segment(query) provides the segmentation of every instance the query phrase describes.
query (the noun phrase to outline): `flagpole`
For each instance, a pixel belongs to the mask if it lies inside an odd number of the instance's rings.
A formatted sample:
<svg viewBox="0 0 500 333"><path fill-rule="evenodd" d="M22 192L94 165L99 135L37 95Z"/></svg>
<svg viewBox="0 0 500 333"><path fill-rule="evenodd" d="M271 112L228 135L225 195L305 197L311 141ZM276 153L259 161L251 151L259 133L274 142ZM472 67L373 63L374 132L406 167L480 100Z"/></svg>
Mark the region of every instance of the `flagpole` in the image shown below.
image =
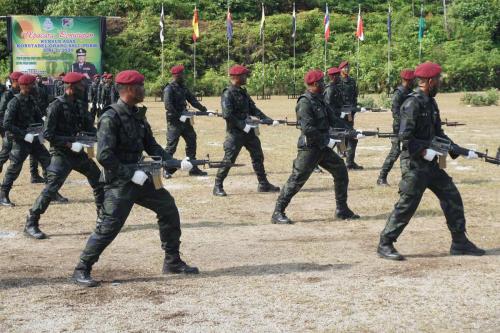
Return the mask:
<svg viewBox="0 0 500 333"><path fill-rule="evenodd" d="M266 87L265 78L265 22L261 20L261 29L262 49L262 66L263 64L262 73L262 82L263 86L262 91L262 99L265 99L265 85ZM263 3L261 4L262 8L262 19L265 19L264 5Z"/></svg>
<svg viewBox="0 0 500 333"><path fill-rule="evenodd" d="M446 0L443 0L443 8L444 24L444 28L447 34L448 38L450 37L449 35L447 21L447 15Z"/></svg>
<svg viewBox="0 0 500 333"><path fill-rule="evenodd" d="M194 45L193 62L193 79L194 77L193 86L194 90L196 90L196 40L194 40Z"/></svg>
<svg viewBox="0 0 500 333"><path fill-rule="evenodd" d="M226 24L227 50L227 69L228 75L229 77L230 65L230 39L228 34L227 36L228 26L227 28L228 23L228 19L230 7L228 6L230 5L229 0L227 0L227 7L228 13L226 19Z"/></svg>
<svg viewBox="0 0 500 333"><path fill-rule="evenodd" d="M391 38L392 30L390 26L392 24L391 19L391 6L389 1L388 27L387 25L388 33L388 78L387 82L388 88L388 95L390 94L391 86L390 86L391 66Z"/></svg>
<svg viewBox="0 0 500 333"><path fill-rule="evenodd" d="M295 97L296 93L296 19L295 14L296 16L295 9L295 3L294 1L293 8L294 21L293 34L293 94Z"/></svg>
<svg viewBox="0 0 500 333"><path fill-rule="evenodd" d="M359 80L359 62L360 44L360 38L361 37L357 36L357 49L356 72L356 79ZM359 3L358 21L359 20L360 14L360 9L361 7Z"/></svg>
<svg viewBox="0 0 500 333"><path fill-rule="evenodd" d="M420 63L423 61L421 60L422 56L422 46L423 34L424 34L423 30L424 28L420 25L422 25L423 9L423 4L421 4L421 9L419 21L419 63Z"/></svg>

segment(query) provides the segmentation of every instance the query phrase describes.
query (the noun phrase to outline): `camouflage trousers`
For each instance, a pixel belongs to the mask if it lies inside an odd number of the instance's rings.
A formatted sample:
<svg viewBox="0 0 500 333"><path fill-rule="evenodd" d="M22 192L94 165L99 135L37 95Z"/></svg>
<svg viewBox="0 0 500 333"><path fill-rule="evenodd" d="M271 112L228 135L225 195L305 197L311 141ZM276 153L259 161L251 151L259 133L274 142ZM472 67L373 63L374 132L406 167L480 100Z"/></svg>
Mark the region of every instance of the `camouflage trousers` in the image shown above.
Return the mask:
<svg viewBox="0 0 500 333"><path fill-rule="evenodd" d="M383 164L380 172L379 177L380 178L386 179L393 166L399 157L401 152L400 146L400 142L398 138L392 138L391 142L392 144L391 149Z"/></svg>
<svg viewBox="0 0 500 333"><path fill-rule="evenodd" d="M9 139L6 135L2 137L2 147L0 153L0 173L3 168L4 165L7 161L9 159L10 153L12 149L12 141L13 140ZM35 157L31 154L29 155L30 161L30 173L33 177L34 176L39 174L38 169L38 162Z"/></svg>
<svg viewBox="0 0 500 333"><path fill-rule="evenodd" d="M430 189L439 199L441 208L443 210L448 228L452 232L464 232L466 224L463 203L459 192L452 179L444 170L440 169L436 161L429 162L422 159L414 160L402 155L401 161L402 167L402 179L399 185L399 192L400 198L389 217L386 225L381 234L381 238L391 241L396 241L399 236L407 225L414 214L426 189Z"/></svg>
<svg viewBox="0 0 500 333"><path fill-rule="evenodd" d="M98 209L101 208L104 198L104 184L99 182L100 170L92 159L89 159L85 153L76 154L72 153L56 153L52 155L50 164L47 170L47 183L44 189L34 203L30 211L31 214L38 217L46 211L50 203L64 183L73 169L85 176L93 190L94 198L95 203Z"/></svg>
<svg viewBox="0 0 500 333"><path fill-rule="evenodd" d="M197 142L197 136L193 126L186 121L186 123L179 122L174 124L169 122L167 129L167 143L165 148L166 152L174 156L181 136L185 141L186 145L185 147L186 157L189 157L191 159L196 159Z"/></svg>
<svg viewBox="0 0 500 333"><path fill-rule="evenodd" d="M254 171L256 174L259 182L266 182L267 180L264 165L264 156L260 140L252 129L248 134L242 131L235 132L237 131L228 132L223 146L225 153L223 161L233 163L235 162L242 148L245 147L250 154ZM227 176L230 170L230 167L225 167L218 169L215 182L221 184Z"/></svg>
<svg viewBox="0 0 500 333"><path fill-rule="evenodd" d="M152 182L148 179L143 186L139 186L129 181L125 183L121 181L116 181L110 184L106 184L104 188L104 196L102 221L97 224L95 230L88 239L86 246L80 257L81 262L90 266L97 262L101 254L105 249L115 238L122 228L134 204L137 204L151 210L156 213L158 221L160 237L162 248L166 253L176 252L179 248L181 234L179 213L173 197L163 188L156 190Z"/></svg>
<svg viewBox="0 0 500 333"><path fill-rule="evenodd" d="M10 163L5 174L1 188L5 191L9 192L15 181L19 176L21 172L23 164L28 155L32 155L42 166L44 173L50 162L50 155L46 148L36 140L32 144L21 140L12 140L12 148L10 152Z"/></svg>
<svg viewBox="0 0 500 333"><path fill-rule="evenodd" d="M353 138L348 138L350 139L346 139L346 144L347 148L346 153L346 162L347 166L351 166L354 165L355 161L356 150L358 142L358 140ZM354 126L354 114L352 115L353 119L352 121L348 121L346 116L345 120L350 126Z"/></svg>
<svg viewBox="0 0 500 333"><path fill-rule="evenodd" d="M281 191L276 204L276 210L280 211L284 211L295 194L297 194L304 185L317 165L321 166L333 176L336 204L338 208L343 208L347 207L347 192L349 180L347 169L344 162L332 149L326 148L323 149L315 148L309 149L300 149L295 160L294 159L292 173Z"/></svg>

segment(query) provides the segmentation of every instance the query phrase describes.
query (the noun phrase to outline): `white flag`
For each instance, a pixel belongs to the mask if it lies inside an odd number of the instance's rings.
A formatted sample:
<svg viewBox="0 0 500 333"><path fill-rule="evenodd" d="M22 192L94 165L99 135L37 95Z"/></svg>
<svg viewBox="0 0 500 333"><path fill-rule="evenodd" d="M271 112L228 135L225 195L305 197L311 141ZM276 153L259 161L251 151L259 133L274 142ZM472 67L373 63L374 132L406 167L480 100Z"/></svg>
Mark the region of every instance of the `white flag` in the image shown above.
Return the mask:
<svg viewBox="0 0 500 333"><path fill-rule="evenodd" d="M161 28L160 33L160 38L162 44L164 41L164 34L163 36L164 28L164 12L163 3L162 5L161 14L160 18L160 22L159 23Z"/></svg>
<svg viewBox="0 0 500 333"><path fill-rule="evenodd" d="M260 36L262 40L264 33L265 18L265 14L264 5L262 2L262 14L260 26Z"/></svg>

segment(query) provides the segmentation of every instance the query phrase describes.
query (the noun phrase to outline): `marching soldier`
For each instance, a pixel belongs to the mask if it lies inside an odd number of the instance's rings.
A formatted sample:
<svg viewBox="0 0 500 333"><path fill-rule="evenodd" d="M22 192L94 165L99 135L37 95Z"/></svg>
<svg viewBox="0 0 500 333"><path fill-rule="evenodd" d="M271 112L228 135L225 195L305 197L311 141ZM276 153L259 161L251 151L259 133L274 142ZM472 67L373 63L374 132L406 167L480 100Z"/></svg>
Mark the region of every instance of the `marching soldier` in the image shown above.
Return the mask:
<svg viewBox="0 0 500 333"><path fill-rule="evenodd" d="M342 104L343 102L339 84L340 80L340 69L336 67L331 67L333 68L328 69L327 73L329 77L330 81L328 85L326 86L324 94L324 100L327 105L331 107L334 112L336 116L340 118L341 114Z"/></svg>
<svg viewBox="0 0 500 333"><path fill-rule="evenodd" d="M56 80L54 80L54 86L55 96L53 97L62 96L64 93L64 85L63 80L62 80L65 75L65 73L63 72L59 74Z"/></svg>
<svg viewBox="0 0 500 333"><path fill-rule="evenodd" d="M144 76L133 70L127 70L117 74L116 81L120 97L119 101L106 109L103 115L99 120L97 135L98 139L97 158L99 162L103 167L103 179L105 186L102 221L98 222L95 230L88 240L73 274L73 278L76 283L84 286L93 287L99 285L91 276L91 268L98 260L102 253L118 234L125 222L134 204L138 204L155 212L158 219L162 248L165 252L163 273L175 273L198 274L198 268L187 265L181 258L179 251L181 234L179 213L174 200L167 190L163 188L156 190L152 181L148 180L148 175L143 171L131 166L140 161L144 151L151 156L158 156L165 160L173 158L159 146L153 136L151 128L145 116L146 107L137 107L144 99ZM185 158L181 164L181 170L190 170L192 164Z"/></svg>
<svg viewBox="0 0 500 333"><path fill-rule="evenodd" d="M319 70L311 70L305 76L304 80L307 86L307 90L298 100L296 108L297 120L301 130L301 134L298 141L298 157L294 160L292 173L279 195L271 221L276 224L290 224L294 223L285 215L285 210L294 195L298 193L310 176L315 166L320 165L334 177L334 186L337 209L336 216L341 219L359 219L359 216L350 210L347 204L348 174L344 161L333 151L335 140L331 139L329 133L330 127L351 128L347 124L339 119L325 102L323 95L324 89L323 72Z"/></svg>
<svg viewBox="0 0 500 333"><path fill-rule="evenodd" d="M50 156L47 150L40 141L36 134L26 131L31 124L42 123L42 114L33 97L32 92L36 78L30 74L19 75L18 82L21 91L11 99L7 106L4 121L4 127L6 134L12 142L12 148L10 152L10 158L11 162L5 174L0 193L0 205L13 207L14 205L9 198L9 194L14 182L18 177L22 169L22 165L29 154L31 154L40 162L45 173L50 163ZM66 198L62 197L59 193L55 193L54 201L63 202L67 202Z"/></svg>
<svg viewBox="0 0 500 333"><path fill-rule="evenodd" d="M25 234L36 239L42 239L47 237L39 228L40 217L47 209L54 196L62 186L73 169L84 175L93 189L98 218L101 216L102 203L104 198L103 184L99 182L100 172L94 161L85 153L83 144L72 138L81 132L96 133L92 116L85 109L82 100L85 89L82 73L70 72L63 79L65 86L65 94L57 98L50 104L45 124L44 137L51 143L51 161L47 173L47 185L30 209L25 228Z"/></svg>
<svg viewBox="0 0 500 333"><path fill-rule="evenodd" d="M197 136L193 126L188 118L181 114L186 111L188 101L195 109L206 112L207 108L200 103L184 84L184 66L178 65L171 68L171 73L174 79L164 88L164 103L166 111L167 125L167 138L166 151L173 156L175 154L180 137L184 138L186 145L186 156L193 160L196 159ZM188 173L192 176L206 176L207 174L196 166Z"/></svg>
<svg viewBox="0 0 500 333"><path fill-rule="evenodd" d="M401 107L400 112L401 119L399 130L399 136L402 142L401 162L402 179L399 185L399 191L400 197L388 219L387 223L380 236L380 240L377 251L380 257L393 260L404 260L403 256L396 250L393 244L406 227L417 208L426 189L429 188L438 198L446 219L447 225L451 233L452 241L450 251L450 255L483 255L485 251L475 246L466 236L466 224L461 196L452 179L439 165L437 159L440 154L421 142L430 142L435 136L449 140L441 126L440 112L434 98L439 90L441 69L438 64L427 62L416 67L415 74L418 80L418 89L408 97ZM479 158L475 152L469 150L468 159ZM457 155L450 153L451 158L459 157Z"/></svg>
<svg viewBox="0 0 500 333"><path fill-rule="evenodd" d="M264 166L264 156L259 138L255 132L255 127L246 123L246 119L250 116L258 118L262 120L272 121L273 120L266 116L262 111L258 109L244 87L246 84L249 71L246 67L239 65L234 65L229 71L231 83L229 87L225 88L221 97L222 113L223 117L226 121L226 138L223 146L225 152L224 161L234 163L243 147L249 151L252 161L253 168L257 176L259 184L257 190L259 192L279 192L279 187L275 186L268 181ZM214 196L225 196L227 195L223 188L223 182L229 173L230 167L223 167L218 170L213 191ZM273 126L279 125L277 121L273 122Z"/></svg>
<svg viewBox="0 0 500 333"><path fill-rule="evenodd" d="M393 122L393 132L397 134L399 133L400 117L400 107L412 91L413 89L415 76L413 69L405 69L400 72L400 76L402 80L401 85L397 87L393 95L391 112L392 110ZM396 137L391 140L392 145L389 153L384 162L376 183L381 186L388 186L387 177L394 164L399 157L401 151L399 138Z"/></svg>
<svg viewBox="0 0 500 333"><path fill-rule="evenodd" d="M99 74L95 74L97 75L94 75L92 83L89 89L89 98L88 98L91 105L91 115L93 120L95 120L98 113L98 90L99 86L100 78Z"/></svg>
<svg viewBox="0 0 500 333"><path fill-rule="evenodd" d="M19 84L17 80L24 74L20 72L14 72L10 74L11 88L4 93L0 101L0 133L2 137L2 149L0 152L0 173L3 169L3 165L8 161L9 157L12 147L12 142L10 138L6 135L3 126L4 118L8 103L19 93ZM30 167L31 181L32 184L45 183L45 179L39 175L38 167L38 163L36 159L30 153L30 159L29 163Z"/></svg>
<svg viewBox="0 0 500 333"><path fill-rule="evenodd" d="M349 76L350 66L347 60L340 63L339 68L341 71L341 78L339 84L340 92L342 99L342 109L346 111L344 115L341 110L342 119L344 119L349 125L354 126L354 119L356 111L358 98L358 88L355 79ZM355 163L356 148L358 143L358 139L349 139L347 142L347 151L346 164L348 170L362 170L363 167Z"/></svg>

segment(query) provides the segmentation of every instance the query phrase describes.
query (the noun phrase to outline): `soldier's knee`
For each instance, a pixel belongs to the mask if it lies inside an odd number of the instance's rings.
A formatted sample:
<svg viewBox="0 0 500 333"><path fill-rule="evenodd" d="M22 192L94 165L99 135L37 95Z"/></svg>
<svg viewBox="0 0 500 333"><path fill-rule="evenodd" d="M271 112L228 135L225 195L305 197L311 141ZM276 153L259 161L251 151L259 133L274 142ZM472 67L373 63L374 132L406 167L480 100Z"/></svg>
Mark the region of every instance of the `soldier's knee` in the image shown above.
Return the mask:
<svg viewBox="0 0 500 333"><path fill-rule="evenodd" d="M114 237L120 230L122 224L119 220L112 218L106 218L101 222L97 223L95 231L96 234L100 236L109 237Z"/></svg>

